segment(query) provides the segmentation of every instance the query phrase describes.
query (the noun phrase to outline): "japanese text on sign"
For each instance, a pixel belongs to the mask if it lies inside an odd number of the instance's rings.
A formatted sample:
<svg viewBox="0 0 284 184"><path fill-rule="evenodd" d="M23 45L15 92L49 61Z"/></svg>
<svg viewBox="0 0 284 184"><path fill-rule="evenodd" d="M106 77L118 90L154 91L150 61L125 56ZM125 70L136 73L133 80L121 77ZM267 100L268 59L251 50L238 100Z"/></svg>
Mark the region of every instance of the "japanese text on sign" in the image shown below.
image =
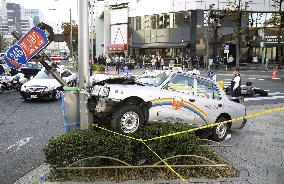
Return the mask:
<svg viewBox="0 0 284 184"><path fill-rule="evenodd" d="M27 37L19 42L19 44L23 49L25 53L28 60L29 60L30 57L33 56L35 52L37 52L40 48L46 44L45 40L42 37L39 32L37 32L34 30L32 30L27 36Z"/></svg>

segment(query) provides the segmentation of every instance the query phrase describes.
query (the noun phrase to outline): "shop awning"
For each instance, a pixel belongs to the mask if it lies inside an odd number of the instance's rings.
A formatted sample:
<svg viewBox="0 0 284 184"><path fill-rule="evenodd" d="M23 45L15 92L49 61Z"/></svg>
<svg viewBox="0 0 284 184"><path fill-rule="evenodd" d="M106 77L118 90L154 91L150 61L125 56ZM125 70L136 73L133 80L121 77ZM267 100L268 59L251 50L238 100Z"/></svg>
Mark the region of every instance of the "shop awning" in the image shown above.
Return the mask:
<svg viewBox="0 0 284 184"><path fill-rule="evenodd" d="M119 52L126 50L127 50L127 44L112 44L108 46L107 47L108 51L121 51Z"/></svg>
<svg viewBox="0 0 284 184"><path fill-rule="evenodd" d="M147 48L145 49L150 48L148 49L154 48L152 49L159 48L177 48L186 47L190 47L190 42L183 42L178 43L154 43L144 44L134 43L131 45L129 46L132 48Z"/></svg>

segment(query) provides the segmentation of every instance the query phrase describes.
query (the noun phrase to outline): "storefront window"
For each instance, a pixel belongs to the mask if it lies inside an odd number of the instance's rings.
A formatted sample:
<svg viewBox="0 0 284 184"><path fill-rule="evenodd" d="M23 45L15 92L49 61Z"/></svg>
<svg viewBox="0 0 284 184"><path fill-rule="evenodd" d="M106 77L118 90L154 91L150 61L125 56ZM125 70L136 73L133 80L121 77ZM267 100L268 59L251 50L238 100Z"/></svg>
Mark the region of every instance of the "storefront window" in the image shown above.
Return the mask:
<svg viewBox="0 0 284 184"><path fill-rule="evenodd" d="M257 12L255 13L251 13L249 16L249 26L252 27L275 27L279 26L279 23L280 17L279 13L265 13Z"/></svg>
<svg viewBox="0 0 284 184"><path fill-rule="evenodd" d="M136 29L134 30L141 30L141 17L136 17L135 20Z"/></svg>
<svg viewBox="0 0 284 184"><path fill-rule="evenodd" d="M179 27L185 27L190 25L190 21L191 15L189 11L184 11L186 12L177 12L175 16L176 20L175 18L176 26Z"/></svg>
<svg viewBox="0 0 284 184"><path fill-rule="evenodd" d="M153 29L157 29L157 15L152 15L151 18L151 28Z"/></svg>
<svg viewBox="0 0 284 184"><path fill-rule="evenodd" d="M160 29L169 28L170 26L170 18L169 14L161 14L163 15L158 15L158 21L159 19L158 24L158 29Z"/></svg>

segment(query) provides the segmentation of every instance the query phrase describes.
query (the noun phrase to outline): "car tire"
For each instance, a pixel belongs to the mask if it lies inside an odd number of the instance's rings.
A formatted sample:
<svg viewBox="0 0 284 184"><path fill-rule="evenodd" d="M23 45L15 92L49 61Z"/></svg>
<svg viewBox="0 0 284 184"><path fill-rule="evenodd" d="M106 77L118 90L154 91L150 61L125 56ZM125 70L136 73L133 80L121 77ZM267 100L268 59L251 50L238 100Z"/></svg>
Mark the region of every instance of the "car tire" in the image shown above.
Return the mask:
<svg viewBox="0 0 284 184"><path fill-rule="evenodd" d="M30 100L25 97L23 97L23 99L25 102L29 102Z"/></svg>
<svg viewBox="0 0 284 184"><path fill-rule="evenodd" d="M141 109L134 105L126 105L114 112L113 117L112 115L111 125L114 130L121 133L130 134L134 133L140 129L143 126L144 122L144 115Z"/></svg>
<svg viewBox="0 0 284 184"><path fill-rule="evenodd" d="M2 87L0 87L0 94L4 93L4 88Z"/></svg>
<svg viewBox="0 0 284 184"><path fill-rule="evenodd" d="M57 89L56 88L54 96L54 100L57 101L59 100L61 96L61 92Z"/></svg>
<svg viewBox="0 0 284 184"><path fill-rule="evenodd" d="M226 137L228 133L229 129L229 128L228 124L223 124L213 127L212 132L212 136L213 140L219 142L219 141L223 141ZM224 117L221 117L216 120L216 123L226 121L229 120Z"/></svg>

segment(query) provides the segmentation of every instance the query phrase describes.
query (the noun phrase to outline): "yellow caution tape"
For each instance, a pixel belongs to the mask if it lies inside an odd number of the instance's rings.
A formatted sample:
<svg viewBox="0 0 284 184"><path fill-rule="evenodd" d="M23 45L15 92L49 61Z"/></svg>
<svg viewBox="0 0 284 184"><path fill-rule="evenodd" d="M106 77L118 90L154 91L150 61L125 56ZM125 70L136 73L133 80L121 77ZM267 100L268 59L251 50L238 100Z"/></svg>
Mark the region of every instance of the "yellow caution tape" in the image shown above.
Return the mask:
<svg viewBox="0 0 284 184"><path fill-rule="evenodd" d="M140 138L140 139L135 138L131 136L119 133L108 129L98 126L98 124L81 124L81 126L93 126L105 131L133 140L141 142L156 156L175 174L179 177L182 181L183 182L187 184L187 181L178 173L165 161L151 148L146 144L146 142L154 140L161 139L187 133L216 126L240 120L251 118L262 115L284 110L284 107L279 107L281 108L276 108L270 109L241 117L225 121L207 125L195 128L190 129L185 131L175 132L177 133L171 133L166 135L155 137L150 139L144 140Z"/></svg>
<svg viewBox="0 0 284 184"><path fill-rule="evenodd" d="M184 178L177 172L164 160L151 148L141 139L140 141L155 155L168 167L171 171L175 174L186 184L188 184Z"/></svg>
<svg viewBox="0 0 284 184"><path fill-rule="evenodd" d="M228 123L245 119L247 119L262 115L284 110L284 107L280 107L282 108L275 108L260 112L255 113L250 115L247 115L242 117L236 118L229 120L228 120L221 122L211 124L202 126L200 127L194 128L187 130L179 132L171 133L166 135L160 136L153 138L145 140L144 140L145 142L160 139L175 136L182 134L193 132L195 131L204 129L209 128L223 124L224 124Z"/></svg>

